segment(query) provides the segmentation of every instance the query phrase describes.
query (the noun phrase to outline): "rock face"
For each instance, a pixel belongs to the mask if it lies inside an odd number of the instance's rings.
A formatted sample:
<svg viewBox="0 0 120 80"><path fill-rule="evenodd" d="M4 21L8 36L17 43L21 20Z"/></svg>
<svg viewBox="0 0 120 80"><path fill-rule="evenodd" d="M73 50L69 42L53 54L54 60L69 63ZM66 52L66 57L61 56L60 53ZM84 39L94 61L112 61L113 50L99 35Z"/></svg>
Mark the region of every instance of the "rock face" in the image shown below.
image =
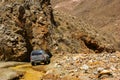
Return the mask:
<svg viewBox="0 0 120 80"><path fill-rule="evenodd" d="M115 50L111 43L109 42L111 41L107 42L103 35L101 35L93 28L89 25L85 23L81 20L78 20L74 17L69 16L62 13L57 13L56 11L53 15L53 11L51 7L50 0L17 0L19 1L13 0L6 0L8 1L2 0L0 3L0 38L0 60L10 60L25 61L29 61L30 55L31 50L42 49L49 51L53 53L62 53L60 54L69 53L78 53L85 52L83 53L96 52L100 52L98 53L105 51L110 52L114 52Z"/></svg>
<svg viewBox="0 0 120 80"><path fill-rule="evenodd" d="M54 16L53 18L52 10L50 2L50 0L35 0L37 1L31 0L20 0L18 1L14 0L10 1L12 0L4 1L4 0L0 2L0 37L0 57L1 60L19 60L17 61L25 60L25 61L29 60L29 56L30 52L34 49L47 49L47 43L45 39L46 38L49 31L48 29L55 25Z"/></svg>

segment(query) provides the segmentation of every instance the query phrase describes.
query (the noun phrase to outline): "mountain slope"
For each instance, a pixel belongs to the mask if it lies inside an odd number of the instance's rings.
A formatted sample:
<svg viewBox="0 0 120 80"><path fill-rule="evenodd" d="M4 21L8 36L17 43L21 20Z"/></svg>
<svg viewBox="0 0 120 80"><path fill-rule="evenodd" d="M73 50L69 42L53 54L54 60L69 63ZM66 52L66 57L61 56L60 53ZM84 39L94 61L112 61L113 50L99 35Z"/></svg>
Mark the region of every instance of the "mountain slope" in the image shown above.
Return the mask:
<svg viewBox="0 0 120 80"><path fill-rule="evenodd" d="M53 8L56 10L58 10L66 13L69 14L73 15L79 18L81 18L87 23L98 29L98 30L101 34L103 33L109 35L110 38L111 36L111 41L113 39L115 39L115 43L118 44L117 46L120 51L119 47L120 43L118 42L120 42L120 38L119 29L120 29L119 25L120 17L120 13L119 8L120 10L120 4L119 6L120 1L118 0L91 0L93 1L87 0L56 0L58 1L52 0ZM114 38L112 38L113 35Z"/></svg>
<svg viewBox="0 0 120 80"><path fill-rule="evenodd" d="M4 2L0 2L0 20L1 18L0 25L0 45L1 43L0 50L0 60L10 60L25 61L29 61L31 51L41 49L45 50L54 54L59 54L59 53L63 54L68 53L99 53L107 51L105 52L111 53L116 51L116 46L115 41L114 39L110 39L108 35L101 34L91 25L87 23L82 19L79 19L75 17L68 15L68 14L55 11L54 14L49 0L41 0L41 3L39 0L35 1L34 0L28 1L24 0L16 1L9 1L9 0ZM75 4L77 0L74 0ZM72 4L71 1L70 4ZM11 2L10 4L8 3Z"/></svg>

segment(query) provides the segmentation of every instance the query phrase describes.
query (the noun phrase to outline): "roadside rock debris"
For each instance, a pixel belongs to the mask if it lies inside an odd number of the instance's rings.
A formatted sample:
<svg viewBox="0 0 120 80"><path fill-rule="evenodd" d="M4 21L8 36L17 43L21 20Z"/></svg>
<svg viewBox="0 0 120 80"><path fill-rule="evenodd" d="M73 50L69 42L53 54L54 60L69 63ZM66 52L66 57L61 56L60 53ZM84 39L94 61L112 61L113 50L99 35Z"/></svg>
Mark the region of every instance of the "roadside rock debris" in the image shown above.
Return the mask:
<svg viewBox="0 0 120 80"><path fill-rule="evenodd" d="M110 77L111 76L112 78L112 73L108 70L103 70L99 72L98 78Z"/></svg>
<svg viewBox="0 0 120 80"><path fill-rule="evenodd" d="M116 52L112 54L107 54L103 53L99 54L91 54L93 53L89 54L65 54L64 56L60 55L54 55L57 57L54 57L50 60L53 62L45 67L45 68L47 72L46 73L42 78L44 79L42 80L52 79L50 80L54 79L51 75L52 75L56 76L57 80L118 80L120 79L119 75L120 77L120 58L117 56L116 55L120 54L120 53ZM111 63L110 58L114 58L114 61L112 62ZM49 78L46 77L49 75L50 75ZM73 58L77 57L76 58L76 59Z"/></svg>

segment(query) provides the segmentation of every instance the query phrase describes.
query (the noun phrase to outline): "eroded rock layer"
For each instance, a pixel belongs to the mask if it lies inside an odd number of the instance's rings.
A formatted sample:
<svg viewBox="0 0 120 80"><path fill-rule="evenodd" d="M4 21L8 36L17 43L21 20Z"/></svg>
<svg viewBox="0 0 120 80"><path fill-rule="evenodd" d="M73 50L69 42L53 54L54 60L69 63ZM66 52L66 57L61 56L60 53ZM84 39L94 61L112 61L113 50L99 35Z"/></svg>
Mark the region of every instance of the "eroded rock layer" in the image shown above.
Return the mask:
<svg viewBox="0 0 120 80"><path fill-rule="evenodd" d="M47 43L45 39L47 36L46 34L50 33L48 29L53 27L54 26L55 28L55 22L53 17L51 5L49 0L19 0L19 1L14 0L10 0L6 1L4 0L0 2L0 37L0 57L1 60L30 60L28 59L30 52L34 49L47 49Z"/></svg>
<svg viewBox="0 0 120 80"><path fill-rule="evenodd" d="M114 46L108 38L104 37L104 35L98 33L92 26L85 23L82 19L80 20L74 17L66 15L67 14L57 12L56 10L53 15L53 10L50 3L50 0L6 0L8 1L2 0L0 3L0 60L10 60L25 61L29 61L30 56L30 52L33 50L39 49L43 49L47 51L55 54L56 53L62 53L60 54L69 53L86 53L93 52L91 53L97 52L99 53L105 51L109 52L113 52L115 51Z"/></svg>

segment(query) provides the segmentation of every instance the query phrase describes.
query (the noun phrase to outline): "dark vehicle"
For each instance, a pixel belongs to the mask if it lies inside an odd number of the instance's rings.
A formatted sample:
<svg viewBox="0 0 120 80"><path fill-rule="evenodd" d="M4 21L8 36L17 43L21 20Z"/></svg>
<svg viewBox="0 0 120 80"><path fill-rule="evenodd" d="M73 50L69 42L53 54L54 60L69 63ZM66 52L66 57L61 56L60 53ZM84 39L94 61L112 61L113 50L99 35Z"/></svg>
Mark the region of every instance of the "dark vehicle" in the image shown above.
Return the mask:
<svg viewBox="0 0 120 80"><path fill-rule="evenodd" d="M31 60L31 65L33 65L33 66L37 64L37 63L41 63L48 64L50 63L50 56L43 50L34 50L33 52L32 50L30 57L31 57L30 62Z"/></svg>

